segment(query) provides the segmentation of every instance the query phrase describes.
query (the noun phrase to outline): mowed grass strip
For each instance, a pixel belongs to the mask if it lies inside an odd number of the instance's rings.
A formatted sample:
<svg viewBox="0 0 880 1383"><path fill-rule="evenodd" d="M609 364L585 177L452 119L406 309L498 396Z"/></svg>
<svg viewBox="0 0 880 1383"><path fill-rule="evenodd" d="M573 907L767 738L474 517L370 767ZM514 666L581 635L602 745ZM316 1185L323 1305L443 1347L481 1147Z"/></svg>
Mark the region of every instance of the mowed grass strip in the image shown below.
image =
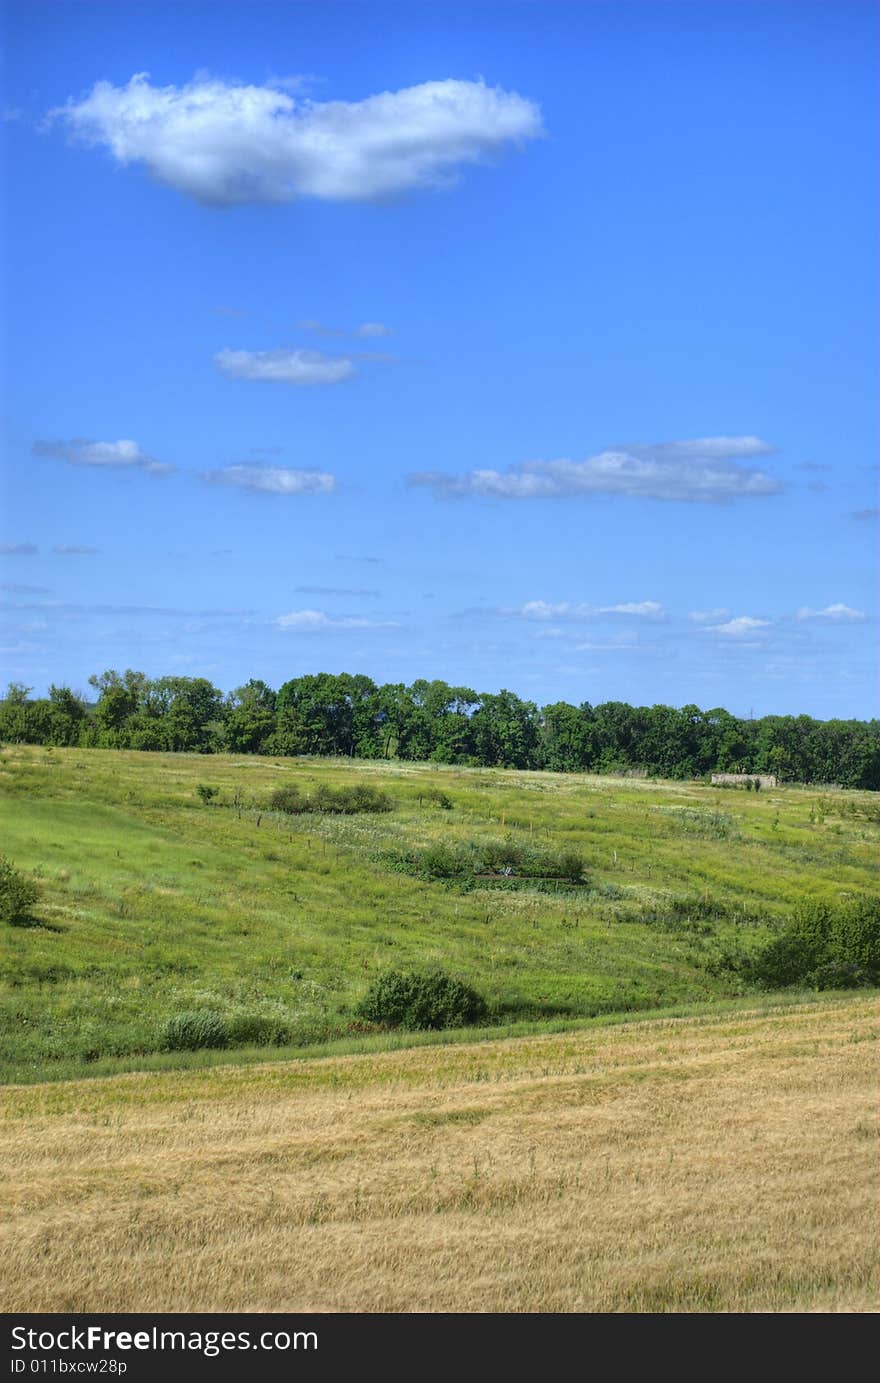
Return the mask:
<svg viewBox="0 0 880 1383"><path fill-rule="evenodd" d="M880 1001L874 996L847 996L784 1009L680 1020L646 1020L604 1030L281 1064L156 1074L12 1088L3 1095L1 1244L6 1284L2 1309L9 1311L702 1312L876 1311L880 1303L876 1209L878 1185L877 1053Z"/></svg>

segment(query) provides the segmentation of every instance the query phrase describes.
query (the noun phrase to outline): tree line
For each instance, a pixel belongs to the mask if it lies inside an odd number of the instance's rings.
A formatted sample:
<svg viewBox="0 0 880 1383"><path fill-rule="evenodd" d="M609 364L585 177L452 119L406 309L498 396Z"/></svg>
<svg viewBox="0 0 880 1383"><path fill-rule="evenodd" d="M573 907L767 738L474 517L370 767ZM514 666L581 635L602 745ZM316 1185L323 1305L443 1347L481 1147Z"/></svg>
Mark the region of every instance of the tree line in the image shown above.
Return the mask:
<svg viewBox="0 0 880 1383"><path fill-rule="evenodd" d="M880 790L880 720L817 720L804 715L742 719L721 708L634 706L616 701L576 706L563 701L541 707L507 690L486 694L438 680L378 685L365 674L314 674L288 680L277 691L255 678L226 695L205 678L176 676L152 678L141 672L109 670L88 679L96 695L91 701L65 687L51 686L48 697L33 699L29 688L14 682L0 704L0 738L3 742L163 751L252 753L274 756L314 755L392 758L454 764L606 773L639 772L683 780L717 772L778 775L781 780Z"/></svg>

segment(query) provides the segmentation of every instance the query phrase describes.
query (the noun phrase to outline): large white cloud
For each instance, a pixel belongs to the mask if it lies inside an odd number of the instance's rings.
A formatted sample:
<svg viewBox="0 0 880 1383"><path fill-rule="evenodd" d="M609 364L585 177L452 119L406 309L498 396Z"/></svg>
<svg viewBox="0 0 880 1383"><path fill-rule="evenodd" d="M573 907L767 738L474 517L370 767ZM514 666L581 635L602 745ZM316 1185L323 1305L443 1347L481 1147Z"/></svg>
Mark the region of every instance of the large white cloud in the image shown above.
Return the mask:
<svg viewBox="0 0 880 1383"><path fill-rule="evenodd" d="M176 469L173 465L161 462L144 451L137 442L125 438L114 442L103 442L80 438L68 440L34 441L32 448L33 455L62 460L74 465L92 467L117 468L138 468L155 475L170 474Z"/></svg>
<svg viewBox="0 0 880 1383"><path fill-rule="evenodd" d="M330 356L321 352L303 349L283 349L256 351L224 349L215 355L214 360L220 372L232 378L286 383L299 386L312 386L338 383L350 378L357 372L352 361L348 356Z"/></svg>
<svg viewBox="0 0 880 1383"><path fill-rule="evenodd" d="M144 163L156 179L208 205L290 202L302 197L358 201L379 199L411 188L449 185L460 166L486 160L506 146L541 134L541 114L534 102L479 81L439 80L354 101L319 102L298 98L279 85L237 85L200 74L184 87L151 85L148 73L137 73L122 87L100 80L86 96L49 112L87 142L106 146L120 164Z"/></svg>
<svg viewBox="0 0 880 1383"><path fill-rule="evenodd" d="M202 477L212 483L232 486L260 492L282 495L328 494L335 490L337 482L332 474L315 470L247 464L235 464L207 472Z"/></svg>
<svg viewBox="0 0 880 1383"><path fill-rule="evenodd" d="M577 462L568 459L527 461L502 472L492 469L477 469L459 476L438 472L421 472L409 477L410 484L430 487L437 497L477 496L502 499L558 498L600 494L623 495L672 501L723 503L746 497L771 495L782 490L779 481L764 471L739 464L741 459L768 454L773 448L755 436L714 437L611 449Z"/></svg>

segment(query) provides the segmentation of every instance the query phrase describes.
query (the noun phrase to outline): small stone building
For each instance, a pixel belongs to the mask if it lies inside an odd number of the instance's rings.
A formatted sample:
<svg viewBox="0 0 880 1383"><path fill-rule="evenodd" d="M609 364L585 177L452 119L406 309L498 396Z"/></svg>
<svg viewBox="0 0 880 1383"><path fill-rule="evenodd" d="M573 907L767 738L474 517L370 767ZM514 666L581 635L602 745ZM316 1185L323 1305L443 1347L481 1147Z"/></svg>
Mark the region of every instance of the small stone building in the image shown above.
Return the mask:
<svg viewBox="0 0 880 1383"><path fill-rule="evenodd" d="M766 774L722 773L712 773L711 778L712 785L731 786L742 786L758 784L761 789L777 788L778 784L778 775Z"/></svg>

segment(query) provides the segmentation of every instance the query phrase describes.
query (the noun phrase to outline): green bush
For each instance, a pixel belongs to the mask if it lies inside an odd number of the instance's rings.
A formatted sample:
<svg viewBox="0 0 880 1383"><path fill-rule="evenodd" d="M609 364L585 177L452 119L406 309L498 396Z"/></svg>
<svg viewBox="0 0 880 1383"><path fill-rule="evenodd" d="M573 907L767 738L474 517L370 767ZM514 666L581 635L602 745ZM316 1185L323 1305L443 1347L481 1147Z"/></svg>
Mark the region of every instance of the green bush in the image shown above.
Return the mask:
<svg viewBox="0 0 880 1383"><path fill-rule="evenodd" d="M470 840L453 846L439 841L420 850L386 851L378 856L387 867L422 878L450 882L466 889L492 883L527 881L531 884L561 879L574 884L584 884L584 862L579 854L572 850L559 851L509 837L502 840Z"/></svg>
<svg viewBox="0 0 880 1383"><path fill-rule="evenodd" d="M228 1046L230 1037L228 1025L217 1012L205 1010L180 1012L173 1016L165 1023L162 1035L162 1045L165 1050L180 1051L210 1048L224 1048Z"/></svg>
<svg viewBox="0 0 880 1383"><path fill-rule="evenodd" d="M837 907L813 904L801 908L787 924L782 932L746 964L752 979L763 987L772 989L800 985L822 989L880 984L880 898L865 898Z"/></svg>
<svg viewBox="0 0 880 1383"><path fill-rule="evenodd" d="M296 814L309 810L299 789L294 786L285 786L277 789L273 792L269 800L271 809L291 814Z"/></svg>
<svg viewBox="0 0 880 1383"><path fill-rule="evenodd" d="M27 925L31 908L37 900L39 891L35 882L16 870L5 856L0 856L0 919L12 925Z"/></svg>
<svg viewBox="0 0 880 1383"><path fill-rule="evenodd" d="M293 814L312 812L326 814L353 814L363 812L378 813L392 811L393 803L386 793L368 784L357 784L351 787L335 789L324 785L318 785L308 797L303 796L297 787L290 786L277 789L270 798L271 809Z"/></svg>
<svg viewBox="0 0 880 1383"><path fill-rule="evenodd" d="M450 879L467 876L472 871L472 867L461 851L453 849L441 842L430 846L423 850L417 858L416 869L422 875L436 879Z"/></svg>
<svg viewBox="0 0 880 1383"><path fill-rule="evenodd" d="M436 1029L467 1026L483 1021L487 1012L486 1000L471 987L438 969L407 973L396 971L387 972L374 982L357 1008L357 1015L371 1022L410 1029Z"/></svg>
<svg viewBox="0 0 880 1383"><path fill-rule="evenodd" d="M357 784L351 787L335 789L323 786L316 788L310 800L309 810L333 814L353 814L362 812L383 813L392 810L393 803L386 793L368 784Z"/></svg>
<svg viewBox="0 0 880 1383"><path fill-rule="evenodd" d="M219 788L203 783L199 783L196 788L196 794L205 806L219 795Z"/></svg>
<svg viewBox="0 0 880 1383"><path fill-rule="evenodd" d="M231 1015L226 1025L229 1046L281 1046L290 1041L291 1025L279 1018L266 1015L249 1013L242 1013Z"/></svg>

